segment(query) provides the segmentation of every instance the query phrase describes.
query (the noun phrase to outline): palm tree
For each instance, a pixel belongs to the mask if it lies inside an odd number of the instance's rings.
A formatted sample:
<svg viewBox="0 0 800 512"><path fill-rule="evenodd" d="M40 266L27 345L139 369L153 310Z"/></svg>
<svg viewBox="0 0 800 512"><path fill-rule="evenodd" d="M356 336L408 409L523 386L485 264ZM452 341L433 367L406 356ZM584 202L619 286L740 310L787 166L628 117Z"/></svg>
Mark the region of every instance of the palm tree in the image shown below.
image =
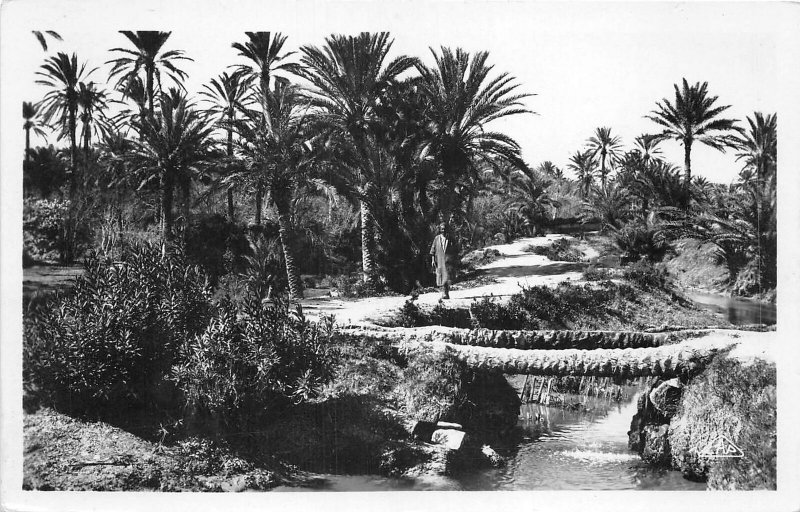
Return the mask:
<svg viewBox="0 0 800 512"><path fill-rule="evenodd" d="M52 88L44 97L39 106L44 120L49 123L52 119L57 118L63 132L68 135L70 143L70 193L74 192L77 185L76 167L77 145L76 137L77 115L79 104L79 83L96 70L94 69L86 73L86 63L78 64L77 56L74 52L71 57L64 53L59 52L55 57L50 57L36 74L41 77L35 83Z"/></svg>
<svg viewBox="0 0 800 512"><path fill-rule="evenodd" d="M609 171L606 167L606 162L614 166L618 158L621 147L621 141L619 137L611 135L611 129L608 127L600 127L595 130L594 135L588 139L587 146L593 158L600 163L600 174L602 186L605 187L607 178Z"/></svg>
<svg viewBox="0 0 800 512"><path fill-rule="evenodd" d="M659 136L650 134L643 134L636 137L634 143L634 150L639 152L645 163L647 163L651 161L660 159L661 155L661 151L658 146L661 141Z"/></svg>
<svg viewBox="0 0 800 512"><path fill-rule="evenodd" d="M204 116L197 112L184 97L162 94L159 103L159 109L151 116L147 116L137 121L133 128L140 134L139 140L130 141L131 149L126 155L131 169L140 173L141 179L140 188L157 179L160 196L162 237L165 242L172 239L174 190L176 185L180 187L183 194L184 222L188 223L191 180L211 164L214 156L212 152L214 143L211 137L213 129Z"/></svg>
<svg viewBox="0 0 800 512"><path fill-rule="evenodd" d="M552 178L558 181L560 181L564 179L563 171L559 168L551 161L544 161L538 166L537 170L544 175Z"/></svg>
<svg viewBox="0 0 800 512"><path fill-rule="evenodd" d="M550 196L549 191L552 181L535 172L515 172L512 177L512 195L513 199L511 206L524 215L527 219L529 224L535 228L544 216L547 207L551 207L557 209L560 205L559 201Z"/></svg>
<svg viewBox="0 0 800 512"><path fill-rule="evenodd" d="M270 80L273 74L278 71L293 71L297 69L296 65L286 60L294 53L292 52L282 54L283 47L287 38L280 33L262 32L244 32L249 40L244 43L233 43L232 47L239 51L239 55L249 60L250 64L237 66L239 72L247 74L254 78L258 78L259 88L262 95L268 95L270 91ZM255 197L255 224L260 226L261 220L264 189L257 187Z"/></svg>
<svg viewBox="0 0 800 512"><path fill-rule="evenodd" d="M392 40L387 32L374 34L362 33L357 36L332 35L327 38L325 47L303 46L301 61L304 67L298 70L299 74L310 82L314 89L311 93L313 104L318 110L316 118L318 123L348 139L350 145L363 156L359 160L365 164L356 167L350 188L361 205L362 267L365 281L375 284L377 279L375 260L375 234L374 215L366 198L370 196L375 185L372 167L365 163L371 161L367 156L370 150L370 137L373 133L378 119L376 109L380 95L404 73L416 63L415 59L403 55L387 62L387 56L392 46Z"/></svg>
<svg viewBox="0 0 800 512"><path fill-rule="evenodd" d="M596 164L590 151L579 152L579 151L570 157L570 162L567 167L575 173L578 182L580 195L583 199L587 198L593 186L596 172Z"/></svg>
<svg viewBox="0 0 800 512"><path fill-rule="evenodd" d="M46 134L42 128L43 125L39 122L38 116L38 106L30 102L23 102L23 117L24 121L23 128L25 132L25 161L29 161L30 145L30 131L33 130L35 134L43 138L46 138Z"/></svg>
<svg viewBox="0 0 800 512"><path fill-rule="evenodd" d="M645 117L663 127L663 131L657 135L658 140L674 139L684 146L684 186L688 192L691 182L691 153L692 145L696 141L723 152L727 147L736 145L736 138L728 133L732 131L742 132L736 125L737 120L717 117L731 106L713 106L719 97L707 95L708 82L700 83L690 86L684 77L681 88L674 84L675 96L674 105L666 97L656 104L658 108ZM687 202L683 207L688 208L688 193L685 198Z"/></svg>
<svg viewBox="0 0 800 512"><path fill-rule="evenodd" d="M233 162L234 151L233 136L233 125L238 111L244 108L249 94L249 89L253 79L241 73L234 73L230 75L226 72L217 79L212 78L210 84L204 85L204 90L200 93L210 105L210 113L225 123L225 129L227 137L226 150L229 169ZM231 221L235 220L234 202L233 193L234 188L231 184L227 190L228 215Z"/></svg>
<svg viewBox="0 0 800 512"><path fill-rule="evenodd" d="M603 228L617 229L621 227L628 213L630 202L627 190L615 181L612 181L607 187L599 188L594 188L588 200L584 202L583 215L584 220L599 219Z"/></svg>
<svg viewBox="0 0 800 512"><path fill-rule="evenodd" d="M763 184L767 180L774 179L777 162L777 114L764 115L759 112L755 112L753 118L747 117L749 130L737 138L737 161L744 160L743 172L749 171L754 173L759 183Z"/></svg>
<svg viewBox="0 0 800 512"><path fill-rule="evenodd" d="M61 36L57 32L50 30L45 31L31 31L37 39L41 46L44 51L47 51L48 49L47 43L45 35L48 35L53 38L59 41L63 40Z"/></svg>
<svg viewBox="0 0 800 512"><path fill-rule="evenodd" d="M91 143L91 138L94 133L99 138L108 134L114 127L113 121L106 116L104 110L107 106L108 97L105 91L96 89L93 82L85 83L81 82L79 85L78 98L78 103L80 110L79 119L82 124L81 135L84 153L88 155Z"/></svg>
<svg viewBox="0 0 800 512"><path fill-rule="evenodd" d="M490 78L493 67L487 64L488 52L478 52L473 55L459 48L454 51L443 46L439 54L431 48L435 64L432 68L418 62L416 66L420 74L419 86L427 101L427 132L420 152L436 167L439 186L439 214L446 223L460 202L470 196L459 191L464 190L468 192L478 183L480 169L497 162L508 164L508 171L515 169L527 172L529 167L521 160L519 144L506 134L487 129L488 124L495 120L522 113L532 113L521 101L533 95L518 92L514 77L504 72Z"/></svg>
<svg viewBox="0 0 800 512"><path fill-rule="evenodd" d="M117 87L122 89L127 97L130 88L143 71L145 79L144 83L149 115L153 113L155 95L155 82L158 82L158 90L162 92L161 68L165 69L168 77L179 86L187 76L185 72L176 67L175 61L181 60L194 61L185 55L182 50L173 50L160 53L163 46L172 32L148 31L119 31L134 45L135 50L123 48L114 48L109 51L122 53L124 55L106 62L113 65L108 78L118 77Z"/></svg>
<svg viewBox="0 0 800 512"><path fill-rule="evenodd" d="M283 250L290 294L293 299L303 298L303 290L296 261L291 207L310 174L316 159L310 139L307 98L301 94L298 87L290 84L286 80L278 79L269 94L259 93L260 110L240 108L244 117L224 123L226 127L238 135L237 147L244 160L246 169L232 176L231 180L255 182L256 187L269 192L270 201L274 204L278 214L279 236Z"/></svg>

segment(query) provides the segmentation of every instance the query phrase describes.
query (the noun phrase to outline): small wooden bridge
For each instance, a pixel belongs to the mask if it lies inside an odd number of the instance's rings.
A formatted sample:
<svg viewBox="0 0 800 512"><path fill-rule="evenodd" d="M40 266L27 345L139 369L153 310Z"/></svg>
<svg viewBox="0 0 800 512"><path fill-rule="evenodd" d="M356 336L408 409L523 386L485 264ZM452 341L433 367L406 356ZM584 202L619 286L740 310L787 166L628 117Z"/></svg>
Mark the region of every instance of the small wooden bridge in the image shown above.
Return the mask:
<svg viewBox="0 0 800 512"><path fill-rule="evenodd" d="M667 378L694 373L703 369L719 353L737 346L737 340L729 335L721 335L716 331L697 331L661 333L595 331L511 331L480 329L459 329L436 326L413 328L389 328L365 325L340 329L340 335L357 337L393 346L406 353L418 351L438 351L446 353L474 368L499 371L509 374L612 377L630 378L642 376L656 376Z"/></svg>

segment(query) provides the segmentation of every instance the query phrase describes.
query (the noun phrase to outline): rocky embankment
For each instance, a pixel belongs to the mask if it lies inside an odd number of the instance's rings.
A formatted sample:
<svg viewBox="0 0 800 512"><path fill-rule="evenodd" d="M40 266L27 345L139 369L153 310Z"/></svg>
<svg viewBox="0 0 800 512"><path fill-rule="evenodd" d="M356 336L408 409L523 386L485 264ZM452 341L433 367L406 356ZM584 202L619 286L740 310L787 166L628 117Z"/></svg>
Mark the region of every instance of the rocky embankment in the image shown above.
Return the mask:
<svg viewBox="0 0 800 512"><path fill-rule="evenodd" d="M707 482L710 489L776 489L776 380L775 364L759 358L741 358L732 353L718 358L702 373L690 380L674 379L653 381L647 392L642 394L628 434L630 448L639 453L648 463L678 469L688 478Z"/></svg>

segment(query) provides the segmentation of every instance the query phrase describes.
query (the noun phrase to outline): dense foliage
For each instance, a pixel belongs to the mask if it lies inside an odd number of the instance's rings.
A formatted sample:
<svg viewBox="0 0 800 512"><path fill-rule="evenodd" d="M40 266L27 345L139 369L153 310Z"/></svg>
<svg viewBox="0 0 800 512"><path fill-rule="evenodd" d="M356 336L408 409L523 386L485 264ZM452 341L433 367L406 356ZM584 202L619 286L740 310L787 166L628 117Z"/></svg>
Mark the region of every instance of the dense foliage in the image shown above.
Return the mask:
<svg viewBox="0 0 800 512"><path fill-rule="evenodd" d="M330 376L328 343L333 324L310 325L299 310L291 312L286 302L267 303L251 288L238 303L214 300L206 275L196 266L190 265L181 251L162 252L160 246L132 245L116 263L91 254L85 261L85 271L67 294L33 304L25 318L24 380L33 387L43 402L80 413L140 405L147 407L185 408L193 420L214 420L221 426L235 427L247 420L262 417L281 404L310 400Z"/></svg>

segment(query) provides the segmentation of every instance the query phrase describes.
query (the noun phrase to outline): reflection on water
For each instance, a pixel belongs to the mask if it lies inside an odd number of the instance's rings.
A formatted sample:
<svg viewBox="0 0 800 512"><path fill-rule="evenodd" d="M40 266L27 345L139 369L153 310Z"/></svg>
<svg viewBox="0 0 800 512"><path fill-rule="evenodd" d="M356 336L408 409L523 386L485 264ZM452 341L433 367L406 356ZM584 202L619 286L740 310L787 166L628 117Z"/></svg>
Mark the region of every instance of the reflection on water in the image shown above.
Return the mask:
<svg viewBox="0 0 800 512"><path fill-rule="evenodd" d="M756 324L776 324L776 305L771 303L697 292L692 292L687 295L690 300L707 309L724 315L734 325Z"/></svg>
<svg viewBox="0 0 800 512"><path fill-rule="evenodd" d="M473 470L453 477L440 476L410 479L386 478L371 476L353 476L325 475L314 488L280 488L279 490L368 491L411 490L611 490L634 489L665 490L705 490L705 484L685 480L679 472L648 467L635 453L628 450L626 433L636 409L636 395L622 402L615 402L601 398L582 398L588 410L574 411L531 404L522 407L519 425L524 435L520 443L509 450L497 450L509 457L506 467ZM629 388L630 395L634 395L636 388Z"/></svg>

